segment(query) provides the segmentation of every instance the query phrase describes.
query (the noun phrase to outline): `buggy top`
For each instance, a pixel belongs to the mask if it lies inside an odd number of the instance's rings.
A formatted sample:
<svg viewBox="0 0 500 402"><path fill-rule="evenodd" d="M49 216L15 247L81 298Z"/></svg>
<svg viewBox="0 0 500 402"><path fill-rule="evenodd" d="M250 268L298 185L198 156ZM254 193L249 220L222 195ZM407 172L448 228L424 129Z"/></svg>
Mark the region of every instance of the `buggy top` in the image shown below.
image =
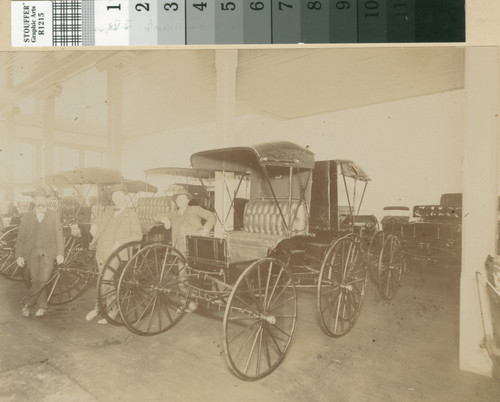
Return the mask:
<svg viewBox="0 0 500 402"><path fill-rule="evenodd" d="M132 180L123 178L120 171L112 169L97 167L90 167L65 171L44 177L45 183L52 187L55 186L92 184L102 186L109 186L117 184L122 184L129 193L146 192L156 192L157 188L150 184L140 180Z"/></svg>
<svg viewBox="0 0 500 402"><path fill-rule="evenodd" d="M75 216L79 215L82 208L95 207L87 201L92 187L96 187L101 191L98 195L98 200L101 199L100 206L103 207L109 203L109 193L113 185L119 184L123 186L129 195L141 192L157 192L157 188L150 184L140 180L124 179L120 171L113 169L98 167L88 167L79 169L65 171L44 177L45 183L54 190L58 188L71 187L77 195L76 207ZM89 185L86 193L82 193L82 186ZM92 213L94 219L97 217L98 213ZM70 209L75 207L75 205L67 207Z"/></svg>
<svg viewBox="0 0 500 402"><path fill-rule="evenodd" d="M199 152L191 155L191 163L194 169L204 169L221 172L225 175L228 172L241 175L236 191L232 194L226 184L225 190L232 202L224 218L216 212L217 218L225 233L229 235L230 257L231 262L245 261L265 257L269 249L274 247L280 240L296 235L308 235L312 172L314 165L314 154L308 149L290 142L271 142L252 146L225 148ZM236 231L225 227L227 218L234 207L234 200L244 177L250 176L250 196L244 210L243 231Z"/></svg>
<svg viewBox="0 0 500 402"><path fill-rule="evenodd" d="M350 230L361 217L358 217L368 182L371 180L366 172L356 163L350 160L335 159L333 160L316 161L314 171L314 178L312 188L311 215L311 225L313 229L321 232L325 235L333 235L337 238L343 230ZM361 196L358 202L357 186L358 181L364 184Z"/></svg>
<svg viewBox="0 0 500 402"><path fill-rule="evenodd" d="M214 191L203 184L203 180L209 180L213 179L213 173L206 170L177 167L158 167L145 170L146 180L153 182L155 184L161 188L162 186L166 189L173 184L180 184L184 186L191 195L192 199L189 205L201 205L211 210L213 203L211 197L210 190Z"/></svg>

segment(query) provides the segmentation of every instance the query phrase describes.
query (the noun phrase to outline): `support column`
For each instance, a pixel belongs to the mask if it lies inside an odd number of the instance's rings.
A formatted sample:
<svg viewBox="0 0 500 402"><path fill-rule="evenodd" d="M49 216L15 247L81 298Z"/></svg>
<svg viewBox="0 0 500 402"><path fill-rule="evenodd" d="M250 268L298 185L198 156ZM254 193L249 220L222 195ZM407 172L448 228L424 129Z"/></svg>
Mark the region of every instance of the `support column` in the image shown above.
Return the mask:
<svg viewBox="0 0 500 402"><path fill-rule="evenodd" d="M16 106L5 115L4 131L2 129L2 151L2 170L3 168L2 180L7 184L6 193L6 200L10 201L14 201L14 183L15 179L14 174L14 165L15 145L14 141L16 130L15 116L19 114L19 109Z"/></svg>
<svg viewBox="0 0 500 402"><path fill-rule="evenodd" d="M138 57L136 53L127 51L118 51L100 61L96 65L97 70L101 72L105 71L107 75L107 97L106 101L107 107L107 136L108 156L107 164L109 168L121 170L121 165L123 142L123 85L124 69L135 62Z"/></svg>
<svg viewBox="0 0 500 402"><path fill-rule="evenodd" d="M61 95L62 89L61 85L55 84L37 94L42 101L43 125L43 145L45 158L44 161L44 165L42 168L41 163L34 165L34 180L36 181L41 180L41 177L45 175L49 175L54 173L54 153L55 131L55 98Z"/></svg>
<svg viewBox="0 0 500 402"><path fill-rule="evenodd" d="M215 172L214 192L215 196L214 205L216 214L219 217L214 228L214 233L216 237L221 237L225 231L232 231L234 228L234 204L231 210L231 201L234 197L234 192L235 190L234 185L235 181L233 172ZM221 227L221 222L225 226Z"/></svg>
<svg viewBox="0 0 500 402"><path fill-rule="evenodd" d="M496 255L496 240L498 185L497 167L498 127L499 60L498 48L490 47L468 47L466 51L465 74L465 119L463 173L463 210L462 263L460 297L460 329L459 352L461 369L484 375L491 376L491 361L485 349L480 347L484 337L483 324L481 318L480 302L482 302L486 331L491 333L491 316L487 307L487 298L482 285L480 301L476 281L476 271L484 271L484 262L488 254Z"/></svg>
<svg viewBox="0 0 500 402"><path fill-rule="evenodd" d="M216 139L217 147L225 147L234 142L233 136L234 136L235 107L236 95L236 74L238 59L238 50L216 50L216 69L217 73L216 96Z"/></svg>
<svg viewBox="0 0 500 402"><path fill-rule="evenodd" d="M107 116L108 122L107 126L108 160L108 166L111 168L121 170L122 139L122 129L123 107L123 69L121 64L117 65L111 66L107 68Z"/></svg>

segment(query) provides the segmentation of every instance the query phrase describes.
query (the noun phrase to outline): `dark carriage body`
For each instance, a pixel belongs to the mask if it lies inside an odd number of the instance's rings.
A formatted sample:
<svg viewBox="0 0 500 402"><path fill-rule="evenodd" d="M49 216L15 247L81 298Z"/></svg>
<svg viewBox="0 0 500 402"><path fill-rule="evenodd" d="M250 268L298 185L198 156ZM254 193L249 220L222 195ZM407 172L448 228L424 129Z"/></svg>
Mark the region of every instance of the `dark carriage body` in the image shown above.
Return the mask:
<svg viewBox="0 0 500 402"><path fill-rule="evenodd" d="M314 161L309 151L293 144L280 142L263 144L258 148L240 148L216 150L193 155L192 160L194 166L249 172L251 180L251 196L243 211L243 228L228 233L222 238L208 238L188 236L187 241L188 259L191 266L205 271L220 272L232 283L250 261L266 257L278 258L290 266L300 278L304 267L314 265L317 270L329 247L337 240L350 234L369 237L378 227L378 219L373 215L360 215L353 202L360 205L364 194L358 194L359 201L348 198L347 205L341 205L339 193L347 190L345 180L366 184L371 180L361 167L349 160L336 160ZM269 175L269 182L265 178L264 170ZM307 271L307 275L309 281L311 272Z"/></svg>
<svg viewBox="0 0 500 402"><path fill-rule="evenodd" d="M462 209L461 205L427 205L415 206L413 210L413 217L418 220L409 222L402 226L402 235L405 247L405 253L407 258L415 260L437 264L450 265L459 265L461 257L461 231Z"/></svg>
<svg viewBox="0 0 500 402"><path fill-rule="evenodd" d="M188 261L191 267L210 272L219 272L229 283L233 283L245 267L252 261L267 257L284 240L297 236L309 234L308 212L310 203L311 181L311 170L315 164L312 152L300 146L286 142L260 144L250 147L239 147L218 149L200 152L191 156L191 163L195 169L205 169L215 172L229 172L240 178L249 177L250 187L249 200L242 202L237 197L231 200L230 213L235 213L235 225L228 230L223 228L223 235L212 237L187 236ZM225 227L224 217L218 217L220 226Z"/></svg>
<svg viewBox="0 0 500 402"><path fill-rule="evenodd" d="M378 219L373 215L367 215L359 214L359 210L356 210L355 200L351 200L347 195L347 205L340 200L340 193L348 194L345 179L351 179L366 184L371 180L364 170L354 162L349 160L326 160L324 161L316 161L313 172L310 218L310 230L317 238L326 243L352 233L363 237L363 230L370 228L370 232L378 226ZM360 205L364 194L364 190L359 203Z"/></svg>

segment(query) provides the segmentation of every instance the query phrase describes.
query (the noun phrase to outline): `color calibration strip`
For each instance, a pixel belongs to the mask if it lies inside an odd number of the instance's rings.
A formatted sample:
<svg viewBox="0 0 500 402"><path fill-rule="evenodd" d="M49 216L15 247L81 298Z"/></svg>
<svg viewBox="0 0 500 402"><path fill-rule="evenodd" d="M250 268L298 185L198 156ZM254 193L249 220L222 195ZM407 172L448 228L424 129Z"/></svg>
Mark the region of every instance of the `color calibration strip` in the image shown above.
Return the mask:
<svg viewBox="0 0 500 402"><path fill-rule="evenodd" d="M260 0L205 1L193 0L59 0L47 1L43 0L23 1L11 1L12 47L44 46L99 46L251 44L344 43L386 43L415 42L418 20L415 4L422 0ZM457 35L457 42L466 40ZM457 25L462 24L461 18L457 18ZM455 0L459 4L464 4L464 0Z"/></svg>

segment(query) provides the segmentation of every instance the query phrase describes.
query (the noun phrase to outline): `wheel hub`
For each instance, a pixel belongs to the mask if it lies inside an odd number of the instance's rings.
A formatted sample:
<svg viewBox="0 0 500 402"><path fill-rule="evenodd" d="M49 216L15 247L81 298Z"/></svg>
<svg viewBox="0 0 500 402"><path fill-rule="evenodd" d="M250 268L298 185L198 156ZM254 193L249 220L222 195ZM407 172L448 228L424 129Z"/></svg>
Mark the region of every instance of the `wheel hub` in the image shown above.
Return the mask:
<svg viewBox="0 0 500 402"><path fill-rule="evenodd" d="M272 325L275 325L276 323L276 317L272 315L262 314L258 317L263 321L267 321L266 322Z"/></svg>
<svg viewBox="0 0 500 402"><path fill-rule="evenodd" d="M347 285L341 284L340 287L342 289L344 289L350 292L354 291L353 290L353 286L351 285Z"/></svg>

